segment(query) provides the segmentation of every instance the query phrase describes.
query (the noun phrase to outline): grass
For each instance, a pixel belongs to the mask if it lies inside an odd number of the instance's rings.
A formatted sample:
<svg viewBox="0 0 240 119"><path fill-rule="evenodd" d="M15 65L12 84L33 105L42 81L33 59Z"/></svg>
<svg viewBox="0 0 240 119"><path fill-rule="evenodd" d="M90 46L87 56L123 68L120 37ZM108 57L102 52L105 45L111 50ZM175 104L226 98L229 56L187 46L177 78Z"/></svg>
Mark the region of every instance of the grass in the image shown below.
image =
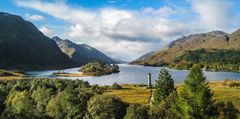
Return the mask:
<svg viewBox="0 0 240 119"><path fill-rule="evenodd" d="M229 102L227 101L233 102L233 103L237 109L238 108L240 111L240 87L234 87L230 88L228 85L224 85L224 83L230 84L234 82L240 82L240 81L235 81L227 80L229 81L219 82L213 82L209 83L209 85L214 93L214 99L218 102L222 101L225 102Z"/></svg>
<svg viewBox="0 0 240 119"><path fill-rule="evenodd" d="M112 90L114 89L109 89L104 92L104 95L116 96L118 97L125 102L132 104L136 104L136 103L140 104L144 104L145 105L149 104L150 90L151 89L146 89L146 88L139 85L121 85L122 87L122 89Z"/></svg>
<svg viewBox="0 0 240 119"><path fill-rule="evenodd" d="M105 95L115 96L118 97L124 101L131 104L136 103L140 104L147 105L149 104L150 90L138 85L122 85L123 89L113 90L114 89L109 89L104 92L104 96ZM240 88L230 88L227 86L223 86L222 83L224 82L215 82L213 83L209 83L210 88L211 88L214 93L214 99L218 102L222 101L224 102L231 101L240 111Z"/></svg>

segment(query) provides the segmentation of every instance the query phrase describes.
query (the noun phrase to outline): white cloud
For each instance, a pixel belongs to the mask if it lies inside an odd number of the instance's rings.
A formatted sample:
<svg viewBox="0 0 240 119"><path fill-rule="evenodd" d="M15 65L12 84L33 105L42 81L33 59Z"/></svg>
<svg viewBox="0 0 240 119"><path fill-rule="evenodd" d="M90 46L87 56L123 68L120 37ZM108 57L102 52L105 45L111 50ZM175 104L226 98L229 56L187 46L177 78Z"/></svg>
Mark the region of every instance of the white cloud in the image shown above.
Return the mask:
<svg viewBox="0 0 240 119"><path fill-rule="evenodd" d="M28 0L19 0L15 2L19 6L36 10L68 22L69 32L67 37L79 43L85 43L97 48L106 53L117 58L122 57L131 60L148 51L157 50L165 44L178 37L183 35L187 35L191 33L201 32L218 29L221 30L225 30L231 23L231 5L229 2L221 0L187 0L191 3L191 7L196 16L192 15L192 11L173 5L160 7L156 9L149 7L139 10L127 10L112 8L102 8L95 11L79 7L79 8L66 5L64 2L49 2L38 0L26 1ZM53 35L53 31L44 26L40 30L49 36ZM191 13L191 19L183 20L185 14L190 15Z"/></svg>
<svg viewBox="0 0 240 119"><path fill-rule="evenodd" d="M31 15L28 13L26 13L25 16L27 20L36 21L41 21L45 19L46 18L40 15Z"/></svg>
<svg viewBox="0 0 240 119"><path fill-rule="evenodd" d="M53 37L54 35L54 34L53 30L49 28L46 26L42 26L42 27L38 29L45 35L49 37Z"/></svg>
<svg viewBox="0 0 240 119"><path fill-rule="evenodd" d="M199 15L198 18L198 22L203 23L200 25L205 25L205 28L208 29L223 29L227 27L228 25L228 28L232 21L233 23L234 16L232 12L232 3L228 1L224 0L191 0L192 5L192 9Z"/></svg>
<svg viewBox="0 0 240 119"><path fill-rule="evenodd" d="M94 16L95 16L93 12L89 12L82 8L76 9L69 7L62 2L51 3L49 2L45 2L41 0L16 0L16 4L19 6L28 8L37 10L44 13L54 16L54 17L62 19L73 23L80 22L89 22L94 20L95 19Z"/></svg>
<svg viewBox="0 0 240 119"><path fill-rule="evenodd" d="M153 9L152 7L148 7L142 10L144 12L142 13L156 15L159 17L159 16L164 17L170 16L177 13L178 12L171 7L169 6L162 6L164 7L160 7L157 9Z"/></svg>

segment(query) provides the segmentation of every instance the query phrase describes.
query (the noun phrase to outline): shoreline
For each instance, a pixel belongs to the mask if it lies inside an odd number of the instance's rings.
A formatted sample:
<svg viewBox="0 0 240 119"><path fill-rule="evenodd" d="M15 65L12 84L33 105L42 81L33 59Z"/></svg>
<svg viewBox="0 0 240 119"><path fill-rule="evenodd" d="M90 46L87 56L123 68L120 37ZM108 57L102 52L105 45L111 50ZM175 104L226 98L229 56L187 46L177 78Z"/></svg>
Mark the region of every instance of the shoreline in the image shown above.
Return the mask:
<svg viewBox="0 0 240 119"><path fill-rule="evenodd" d="M78 73L54 73L52 74L56 76L69 77L80 77L93 76L100 76L95 73L88 73L80 72Z"/></svg>
<svg viewBox="0 0 240 119"><path fill-rule="evenodd" d="M135 66L133 65L137 66L150 67L161 67L170 69L179 70L190 70L190 68L188 69L180 69L176 68L166 65L146 65L142 64L128 63L128 65L132 65ZM203 71L208 72L229 72L236 73L240 73L240 69L239 71L235 70L218 70L212 69L206 70L203 68L202 67Z"/></svg>

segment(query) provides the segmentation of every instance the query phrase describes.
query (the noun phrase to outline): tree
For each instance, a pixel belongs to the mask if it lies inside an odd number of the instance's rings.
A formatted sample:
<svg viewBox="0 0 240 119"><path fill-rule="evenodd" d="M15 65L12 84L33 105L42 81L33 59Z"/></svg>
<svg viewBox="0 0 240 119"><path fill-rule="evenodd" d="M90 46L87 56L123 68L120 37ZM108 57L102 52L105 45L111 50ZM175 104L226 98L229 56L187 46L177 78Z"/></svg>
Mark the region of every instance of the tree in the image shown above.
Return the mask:
<svg viewBox="0 0 240 119"><path fill-rule="evenodd" d="M161 101L168 97L170 93L173 93L171 92L175 91L174 85L174 81L171 76L169 72L170 71L168 71L164 68L162 69L161 69L158 79L159 80L156 80L155 84L155 88L153 92L153 99L152 101L153 105L157 105L161 103Z"/></svg>
<svg viewBox="0 0 240 119"><path fill-rule="evenodd" d="M81 91L75 91L70 88L68 88L61 92L60 92L53 98L49 101L47 107L46 106L46 111L49 116L53 118L62 119L62 118L71 119L75 118L80 119L82 119L85 115L87 111L87 101L91 98L93 94L87 92L83 90Z"/></svg>
<svg viewBox="0 0 240 119"><path fill-rule="evenodd" d="M0 84L0 116L5 107L4 106L4 102L6 99L8 92L6 90L4 85Z"/></svg>
<svg viewBox="0 0 240 119"><path fill-rule="evenodd" d="M177 102L178 96L177 92L175 91L173 92L164 100L158 105L155 105L151 106L150 111L150 119L171 119L175 118L177 119L181 118L181 116L178 112Z"/></svg>
<svg viewBox="0 0 240 119"><path fill-rule="evenodd" d="M147 119L149 118L148 109L146 106L143 106L139 104L132 104L134 105L130 105L127 109L127 113L124 118L125 119Z"/></svg>
<svg viewBox="0 0 240 119"><path fill-rule="evenodd" d="M29 91L25 91L21 92L17 91L12 93L11 93L6 101L6 107L2 115L1 114L2 118L7 119L11 119L15 118L20 119L36 119L37 117L34 112L35 112L35 108L34 101L30 96L28 92Z"/></svg>
<svg viewBox="0 0 240 119"><path fill-rule="evenodd" d="M226 102L228 103L220 102L215 105L217 106L219 113L219 118L222 119L237 119L239 114L239 110L236 108L235 107L232 102Z"/></svg>
<svg viewBox="0 0 240 119"><path fill-rule="evenodd" d="M122 86L118 85L120 84L115 83L112 85L112 89L118 90L116 89L122 89Z"/></svg>
<svg viewBox="0 0 240 119"><path fill-rule="evenodd" d="M214 102L213 98L212 100L213 94L208 86L208 83L205 82L205 78L202 73L201 68L199 65L195 65L190 71L188 75L186 76L183 87L180 89L179 94L178 102L179 106L181 109L180 113L181 113L183 118L186 119L207 119L216 118L217 114L216 110L217 110L214 105L215 100Z"/></svg>
<svg viewBox="0 0 240 119"><path fill-rule="evenodd" d="M127 106L128 106L127 104L123 102L119 99L115 97L100 95L98 95L90 99L90 101L88 103L88 116L87 114L85 118L88 119L122 119L126 113Z"/></svg>
<svg viewBox="0 0 240 119"><path fill-rule="evenodd" d="M39 88L36 90L34 90L31 97L36 101L36 115L38 115L40 117L44 117L48 116L46 114L46 107L48 103L48 102L53 94L53 92L51 88L47 89L48 88Z"/></svg>

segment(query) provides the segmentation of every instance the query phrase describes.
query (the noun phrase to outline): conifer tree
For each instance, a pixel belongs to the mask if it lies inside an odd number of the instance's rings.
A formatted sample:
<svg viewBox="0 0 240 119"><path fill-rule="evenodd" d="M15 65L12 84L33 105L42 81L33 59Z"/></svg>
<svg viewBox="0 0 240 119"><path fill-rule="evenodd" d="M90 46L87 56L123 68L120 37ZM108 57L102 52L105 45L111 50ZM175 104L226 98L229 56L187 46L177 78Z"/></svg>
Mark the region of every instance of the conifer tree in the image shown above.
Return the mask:
<svg viewBox="0 0 240 119"><path fill-rule="evenodd" d="M161 103L161 101L162 101L168 97L173 91L175 91L174 85L174 81L171 76L169 72L170 71L167 71L164 67L162 70L161 68L159 75L158 80L156 80L155 84L155 88L153 92L153 98L152 103L153 105L157 105Z"/></svg>
<svg viewBox="0 0 240 119"><path fill-rule="evenodd" d="M186 76L183 87L180 89L178 102L181 111L180 112L184 119L207 119L216 118L218 114L214 105L214 100L212 99L213 95L213 94L208 86L208 83L205 82L205 78L202 73L201 68L199 65L195 65L190 71L188 75Z"/></svg>

